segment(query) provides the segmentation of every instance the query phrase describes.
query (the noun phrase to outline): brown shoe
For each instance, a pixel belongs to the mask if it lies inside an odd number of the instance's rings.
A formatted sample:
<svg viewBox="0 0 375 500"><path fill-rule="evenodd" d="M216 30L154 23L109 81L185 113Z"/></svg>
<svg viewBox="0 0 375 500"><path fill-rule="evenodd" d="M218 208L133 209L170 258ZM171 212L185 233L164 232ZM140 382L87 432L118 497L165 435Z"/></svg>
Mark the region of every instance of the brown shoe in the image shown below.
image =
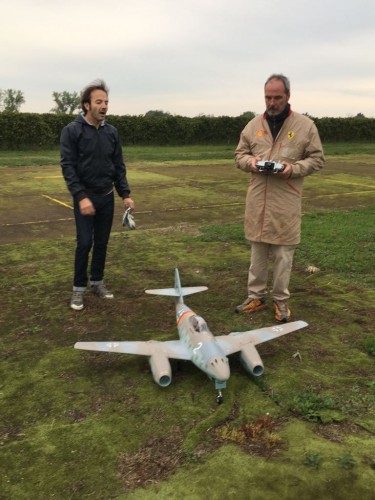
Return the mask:
<svg viewBox="0 0 375 500"><path fill-rule="evenodd" d="M273 305L275 314L275 319L280 322L289 322L291 318L291 312L289 308L288 307L287 302L278 301L274 301Z"/></svg>
<svg viewBox="0 0 375 500"><path fill-rule="evenodd" d="M265 299L261 299L248 297L243 303L239 305L235 308L235 312L239 313L248 314L258 311L267 307L268 307L265 301Z"/></svg>

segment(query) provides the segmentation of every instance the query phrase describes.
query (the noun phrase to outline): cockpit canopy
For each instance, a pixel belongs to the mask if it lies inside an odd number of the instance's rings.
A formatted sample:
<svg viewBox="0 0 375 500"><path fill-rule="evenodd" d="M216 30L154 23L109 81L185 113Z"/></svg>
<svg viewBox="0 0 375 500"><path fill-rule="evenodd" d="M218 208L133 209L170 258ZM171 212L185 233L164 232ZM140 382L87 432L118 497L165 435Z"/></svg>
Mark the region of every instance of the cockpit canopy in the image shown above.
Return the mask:
<svg viewBox="0 0 375 500"><path fill-rule="evenodd" d="M191 316L190 320L194 331L198 333L206 333L210 332L207 325L206 321L201 317L196 315L192 316Z"/></svg>

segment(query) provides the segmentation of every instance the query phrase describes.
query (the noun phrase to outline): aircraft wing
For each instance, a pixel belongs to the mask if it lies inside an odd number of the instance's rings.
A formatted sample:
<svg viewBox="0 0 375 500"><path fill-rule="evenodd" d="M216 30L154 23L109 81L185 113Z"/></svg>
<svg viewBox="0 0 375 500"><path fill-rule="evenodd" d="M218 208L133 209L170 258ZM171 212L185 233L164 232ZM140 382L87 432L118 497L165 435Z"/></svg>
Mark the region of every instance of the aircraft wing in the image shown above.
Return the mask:
<svg viewBox="0 0 375 500"><path fill-rule="evenodd" d="M152 341L119 341L87 342L76 342L74 348L79 349L95 351L113 352L138 355L151 356L158 353L164 354L166 357L174 359L191 360L191 354L189 351L180 340L175 340L162 342L150 340Z"/></svg>
<svg viewBox="0 0 375 500"><path fill-rule="evenodd" d="M216 341L227 356L239 351L249 343L256 345L279 337L308 326L307 322L301 321L293 321L295 322L286 323L274 326L262 328L254 330L242 332L232 332L229 334L215 337Z"/></svg>

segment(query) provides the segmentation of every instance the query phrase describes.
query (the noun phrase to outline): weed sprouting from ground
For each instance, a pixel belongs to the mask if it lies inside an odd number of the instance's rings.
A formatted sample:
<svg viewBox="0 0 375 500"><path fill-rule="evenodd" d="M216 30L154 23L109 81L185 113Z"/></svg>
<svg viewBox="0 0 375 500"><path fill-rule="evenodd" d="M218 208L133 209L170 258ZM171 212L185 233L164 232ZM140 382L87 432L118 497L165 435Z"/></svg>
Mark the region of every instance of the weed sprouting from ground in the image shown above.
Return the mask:
<svg viewBox="0 0 375 500"><path fill-rule="evenodd" d="M337 407L337 403L333 396L317 394L312 387L308 387L292 399L292 411L295 411L306 419L315 422L321 422L321 410L328 409L334 409Z"/></svg>
<svg viewBox="0 0 375 500"><path fill-rule="evenodd" d="M375 337L373 336L371 337L369 337L363 340L363 346L366 352L371 355L374 356L375 356Z"/></svg>
<svg viewBox="0 0 375 500"><path fill-rule="evenodd" d="M356 464L356 460L353 457L351 453L348 453L337 459L337 462L340 467L344 469L349 470L354 468Z"/></svg>
<svg viewBox="0 0 375 500"><path fill-rule="evenodd" d="M322 459L320 455L317 453L310 452L305 454L305 457L303 462L305 466L306 465L315 469L319 469L320 468L322 463Z"/></svg>

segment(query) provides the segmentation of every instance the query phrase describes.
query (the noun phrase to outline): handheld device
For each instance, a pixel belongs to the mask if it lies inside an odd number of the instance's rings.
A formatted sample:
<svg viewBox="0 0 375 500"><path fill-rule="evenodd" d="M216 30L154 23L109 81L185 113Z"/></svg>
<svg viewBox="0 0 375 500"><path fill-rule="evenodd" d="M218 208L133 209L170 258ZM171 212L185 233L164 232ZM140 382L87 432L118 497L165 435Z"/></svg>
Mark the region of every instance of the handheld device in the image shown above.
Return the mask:
<svg viewBox="0 0 375 500"><path fill-rule="evenodd" d="M267 160L269 161L257 161L256 165L258 169L260 173L261 172L269 174L275 174L284 170L284 165L275 161L271 160Z"/></svg>

